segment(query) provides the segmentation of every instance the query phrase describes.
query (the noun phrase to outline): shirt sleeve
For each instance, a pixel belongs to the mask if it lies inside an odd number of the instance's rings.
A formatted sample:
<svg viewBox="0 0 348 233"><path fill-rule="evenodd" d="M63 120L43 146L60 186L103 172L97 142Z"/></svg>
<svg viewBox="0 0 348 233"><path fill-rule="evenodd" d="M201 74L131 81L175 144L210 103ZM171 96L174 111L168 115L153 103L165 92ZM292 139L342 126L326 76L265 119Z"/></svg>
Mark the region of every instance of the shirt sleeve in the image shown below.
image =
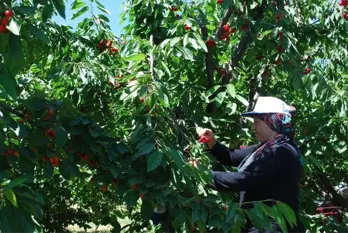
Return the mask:
<svg viewBox="0 0 348 233"><path fill-rule="evenodd" d="M255 150L260 145L255 145L249 146L244 149L230 149L219 142L217 141L213 148L210 150L212 154L221 164L226 165L233 166L237 167L244 158Z"/></svg>
<svg viewBox="0 0 348 233"><path fill-rule="evenodd" d="M226 172L212 171L214 178L214 182L208 186L218 190L241 191L246 191L260 188L265 185L280 177L285 175L289 175L300 166L295 154L287 147L281 147L276 149L276 153L271 152L255 161L245 170L241 172Z"/></svg>

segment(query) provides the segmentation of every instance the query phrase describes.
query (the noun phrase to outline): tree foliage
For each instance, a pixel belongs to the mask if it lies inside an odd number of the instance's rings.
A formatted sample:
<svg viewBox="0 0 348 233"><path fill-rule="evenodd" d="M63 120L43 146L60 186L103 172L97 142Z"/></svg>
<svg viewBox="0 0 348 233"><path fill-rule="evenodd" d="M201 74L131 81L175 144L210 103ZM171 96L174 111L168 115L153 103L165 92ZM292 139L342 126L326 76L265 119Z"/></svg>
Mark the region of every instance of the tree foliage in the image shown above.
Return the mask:
<svg viewBox="0 0 348 233"><path fill-rule="evenodd" d="M120 19L129 22L121 36L113 35L109 23L109 11L97 0L75 0L70 7L64 0L27 0L19 1L3 0L0 6L1 24L7 26L0 28L0 201L0 228L2 232L64 231L67 225L76 223L88 229L87 223L112 224L116 233L122 229L118 219L128 216L132 222L124 227L127 231L139 232L144 228L156 230L148 221L158 204L165 203L168 207L171 223L178 232L194 231L239 232L248 218L259 228L269 228L269 217L275 218L284 231L295 222L292 210L282 202L270 207L261 202L256 202L251 210L240 209L236 194L213 191L205 187L211 180L210 170L217 168L215 160L197 140L196 125L212 128L220 141L233 148L255 142L251 134L248 121L239 119L241 112L251 109L259 95L275 95L298 109L295 120L296 136L304 162L305 175L301 183L301 216L308 230L343 231L347 226L347 215L341 222L330 218L330 224L320 225L320 216L315 215L316 201L329 201L343 209L347 209L347 199L335 190L347 174L348 166L346 157L347 143L347 65L344 59L347 55L348 22L346 18L347 6L333 1L226 1L204 0L186 2L175 0L124 1L125 10ZM65 18L65 11L70 8L73 12L72 19L80 21L76 29L56 24L52 19L53 14ZM234 168L219 167L230 171ZM9 18L7 11L14 12Z"/></svg>

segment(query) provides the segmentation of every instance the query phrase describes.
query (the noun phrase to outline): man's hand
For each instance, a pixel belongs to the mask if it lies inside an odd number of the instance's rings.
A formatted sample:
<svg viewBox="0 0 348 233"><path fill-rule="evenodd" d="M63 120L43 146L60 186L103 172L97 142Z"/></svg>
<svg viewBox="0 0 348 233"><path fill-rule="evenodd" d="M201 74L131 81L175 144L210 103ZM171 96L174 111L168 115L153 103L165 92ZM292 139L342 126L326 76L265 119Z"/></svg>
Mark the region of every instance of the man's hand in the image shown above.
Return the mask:
<svg viewBox="0 0 348 233"><path fill-rule="evenodd" d="M200 138L199 141L202 143L206 143L210 149L214 147L216 143L216 138L215 140L214 134L211 129L204 128L198 127L197 126L196 131Z"/></svg>

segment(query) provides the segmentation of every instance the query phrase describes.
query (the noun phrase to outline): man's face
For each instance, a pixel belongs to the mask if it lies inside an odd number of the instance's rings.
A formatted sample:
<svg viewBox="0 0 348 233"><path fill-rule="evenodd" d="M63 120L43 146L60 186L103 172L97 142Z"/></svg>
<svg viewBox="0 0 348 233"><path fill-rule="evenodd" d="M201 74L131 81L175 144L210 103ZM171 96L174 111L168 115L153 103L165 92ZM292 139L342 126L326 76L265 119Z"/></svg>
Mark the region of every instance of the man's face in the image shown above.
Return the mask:
<svg viewBox="0 0 348 233"><path fill-rule="evenodd" d="M257 117L253 116L254 121L252 125L252 129L256 137L256 139L262 143L263 143L269 140L276 135L278 134L270 128L265 122Z"/></svg>

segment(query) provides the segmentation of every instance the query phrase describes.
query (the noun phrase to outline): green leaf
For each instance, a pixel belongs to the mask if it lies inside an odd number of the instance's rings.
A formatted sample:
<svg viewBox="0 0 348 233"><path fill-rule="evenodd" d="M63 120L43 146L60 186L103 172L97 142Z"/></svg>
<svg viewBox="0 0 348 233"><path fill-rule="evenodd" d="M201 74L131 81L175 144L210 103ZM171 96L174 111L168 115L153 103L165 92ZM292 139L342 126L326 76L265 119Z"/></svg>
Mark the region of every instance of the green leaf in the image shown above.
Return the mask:
<svg viewBox="0 0 348 233"><path fill-rule="evenodd" d="M59 126L56 129L56 144L58 148L63 147L65 144L68 138L68 135L66 131L63 127Z"/></svg>
<svg viewBox="0 0 348 233"><path fill-rule="evenodd" d="M193 54L192 50L191 50L187 48L183 48L183 53L185 57L185 59L192 61L194 61Z"/></svg>
<svg viewBox="0 0 348 233"><path fill-rule="evenodd" d="M31 33L32 34L36 36L38 38L43 42L47 44L49 43L49 39L45 33L36 27L30 24L26 26L28 27L28 28Z"/></svg>
<svg viewBox="0 0 348 233"><path fill-rule="evenodd" d="M74 14L72 15L71 20L73 20L77 18L85 13L90 9L88 8L90 7L86 6L84 7L80 10Z"/></svg>
<svg viewBox="0 0 348 233"><path fill-rule="evenodd" d="M286 219L289 223L292 228L297 224L296 216L293 210L285 203L278 201L276 201L277 205L278 205L279 209L285 217Z"/></svg>
<svg viewBox="0 0 348 233"><path fill-rule="evenodd" d="M234 85L230 83L229 85L228 83L227 87L226 85L227 91L230 95L231 97L235 98L236 97L236 93Z"/></svg>
<svg viewBox="0 0 348 233"><path fill-rule="evenodd" d="M243 97L239 95L234 96L237 98L235 99L238 99L243 105L248 106L249 106L249 102Z"/></svg>
<svg viewBox="0 0 348 233"><path fill-rule="evenodd" d="M45 22L50 18L51 18L54 12L54 8L53 5L49 4L51 5L45 5L42 11L42 21Z"/></svg>
<svg viewBox="0 0 348 233"><path fill-rule="evenodd" d="M44 169L44 176L48 179L49 179L53 176L54 170L53 165L49 162L45 162Z"/></svg>
<svg viewBox="0 0 348 233"><path fill-rule="evenodd" d="M86 3L81 0L75 0L72 4L71 8L72 10L76 10L86 5Z"/></svg>
<svg viewBox="0 0 348 233"><path fill-rule="evenodd" d="M21 184L27 180L28 180L28 176L20 176L22 177L18 177L13 180L8 184L4 187L4 190L8 189L12 189L12 188Z"/></svg>
<svg viewBox="0 0 348 233"><path fill-rule="evenodd" d="M140 146L140 147L137 152L132 158L134 160L139 157L143 155L148 154L155 148L155 143L147 142Z"/></svg>
<svg viewBox="0 0 348 233"><path fill-rule="evenodd" d="M187 35L186 33L183 39L183 46L186 47L188 42L189 36L191 34L187 33Z"/></svg>
<svg viewBox="0 0 348 233"><path fill-rule="evenodd" d="M66 18L65 13L65 5L64 0L51 0L56 9L61 17L65 19Z"/></svg>
<svg viewBox="0 0 348 233"><path fill-rule="evenodd" d="M233 205L230 205L227 213L226 220L228 222L229 222L233 219L234 219L237 213L237 205L235 204L231 204Z"/></svg>
<svg viewBox="0 0 348 233"><path fill-rule="evenodd" d="M14 193L12 189L5 189L7 190L3 190L3 193L7 200L11 202L15 207L18 207L17 199L15 194Z"/></svg>
<svg viewBox="0 0 348 233"><path fill-rule="evenodd" d="M126 203L128 207L132 207L136 205L137 203L138 198L139 200L139 195L135 192L133 191L129 191L123 198L123 199Z"/></svg>
<svg viewBox="0 0 348 233"><path fill-rule="evenodd" d="M172 149L172 150L169 151L169 153L171 157L174 161L176 165L180 170L185 164L182 158L182 157L177 150Z"/></svg>
<svg viewBox="0 0 348 233"><path fill-rule="evenodd" d="M194 35L196 39L196 41L205 52L208 52L206 44L202 39L200 35L199 34L195 32Z"/></svg>
<svg viewBox="0 0 348 233"><path fill-rule="evenodd" d="M63 159L63 160L59 165L59 170L61 174L65 179L69 179L73 177L78 177L80 173L78 167L68 159L66 158L67 159Z"/></svg>
<svg viewBox="0 0 348 233"><path fill-rule="evenodd" d="M196 40L195 40L191 38L189 38L189 41L193 48L197 51L201 48L200 47L197 43Z"/></svg>
<svg viewBox="0 0 348 233"><path fill-rule="evenodd" d="M218 85L215 86L211 88L206 92L206 96L209 97L210 96L218 90L220 86Z"/></svg>
<svg viewBox="0 0 348 233"><path fill-rule="evenodd" d="M23 52L22 42L21 37L14 34L10 33L9 40L9 51L7 59L5 59L6 63L5 63L9 69L12 75L16 76L21 70L24 67L25 63L25 59L24 61L25 56Z"/></svg>
<svg viewBox="0 0 348 233"><path fill-rule="evenodd" d="M9 213L10 211L9 207L5 206L7 207L1 208L0 215L0 223L1 221L0 228L1 232L8 233L15 233L16 231L16 230L12 225L11 227L9 219L11 219L11 217Z"/></svg>
<svg viewBox="0 0 348 233"><path fill-rule="evenodd" d="M180 41L180 37L176 37L170 40L170 46L173 47L175 46L173 45L175 45Z"/></svg>
<svg viewBox="0 0 348 233"><path fill-rule="evenodd" d="M156 151L152 153L149 157L147 161L147 172L149 172L153 170L158 167L161 163L163 156L163 155L160 151Z"/></svg>
<svg viewBox="0 0 348 233"><path fill-rule="evenodd" d="M134 54L132 55L131 55L127 57L123 58L127 61L141 61L145 60L146 56L145 54Z"/></svg>
<svg viewBox="0 0 348 233"><path fill-rule="evenodd" d="M160 62L164 69L164 71L169 75L167 76L171 76L171 73L167 65L162 61Z"/></svg>
<svg viewBox="0 0 348 233"><path fill-rule="evenodd" d="M17 98L16 89L17 83L15 79L10 73L10 72L7 67L3 64L0 64L0 84L8 95L15 99Z"/></svg>
<svg viewBox="0 0 348 233"><path fill-rule="evenodd" d="M112 224L113 228L111 232L113 233L117 233L121 232L121 227L120 223L116 220L114 220Z"/></svg>
<svg viewBox="0 0 348 233"><path fill-rule="evenodd" d="M36 9L35 7L23 6L19 6L21 7L16 7L15 9L22 13L26 15L31 16L35 15L35 11Z"/></svg>
<svg viewBox="0 0 348 233"><path fill-rule="evenodd" d="M279 207L277 206L279 205L273 205L273 207L272 208L275 214L275 220L281 228L282 230L282 232L286 233L288 232L287 229L286 223L281 211Z"/></svg>
<svg viewBox="0 0 348 233"><path fill-rule="evenodd" d="M141 214L144 220L149 220L153 214L154 209L153 208L151 203L147 201L143 201L141 208Z"/></svg>
<svg viewBox="0 0 348 233"><path fill-rule="evenodd" d="M110 12L106 9L103 7L97 6L98 9L103 12L110 15Z"/></svg>

